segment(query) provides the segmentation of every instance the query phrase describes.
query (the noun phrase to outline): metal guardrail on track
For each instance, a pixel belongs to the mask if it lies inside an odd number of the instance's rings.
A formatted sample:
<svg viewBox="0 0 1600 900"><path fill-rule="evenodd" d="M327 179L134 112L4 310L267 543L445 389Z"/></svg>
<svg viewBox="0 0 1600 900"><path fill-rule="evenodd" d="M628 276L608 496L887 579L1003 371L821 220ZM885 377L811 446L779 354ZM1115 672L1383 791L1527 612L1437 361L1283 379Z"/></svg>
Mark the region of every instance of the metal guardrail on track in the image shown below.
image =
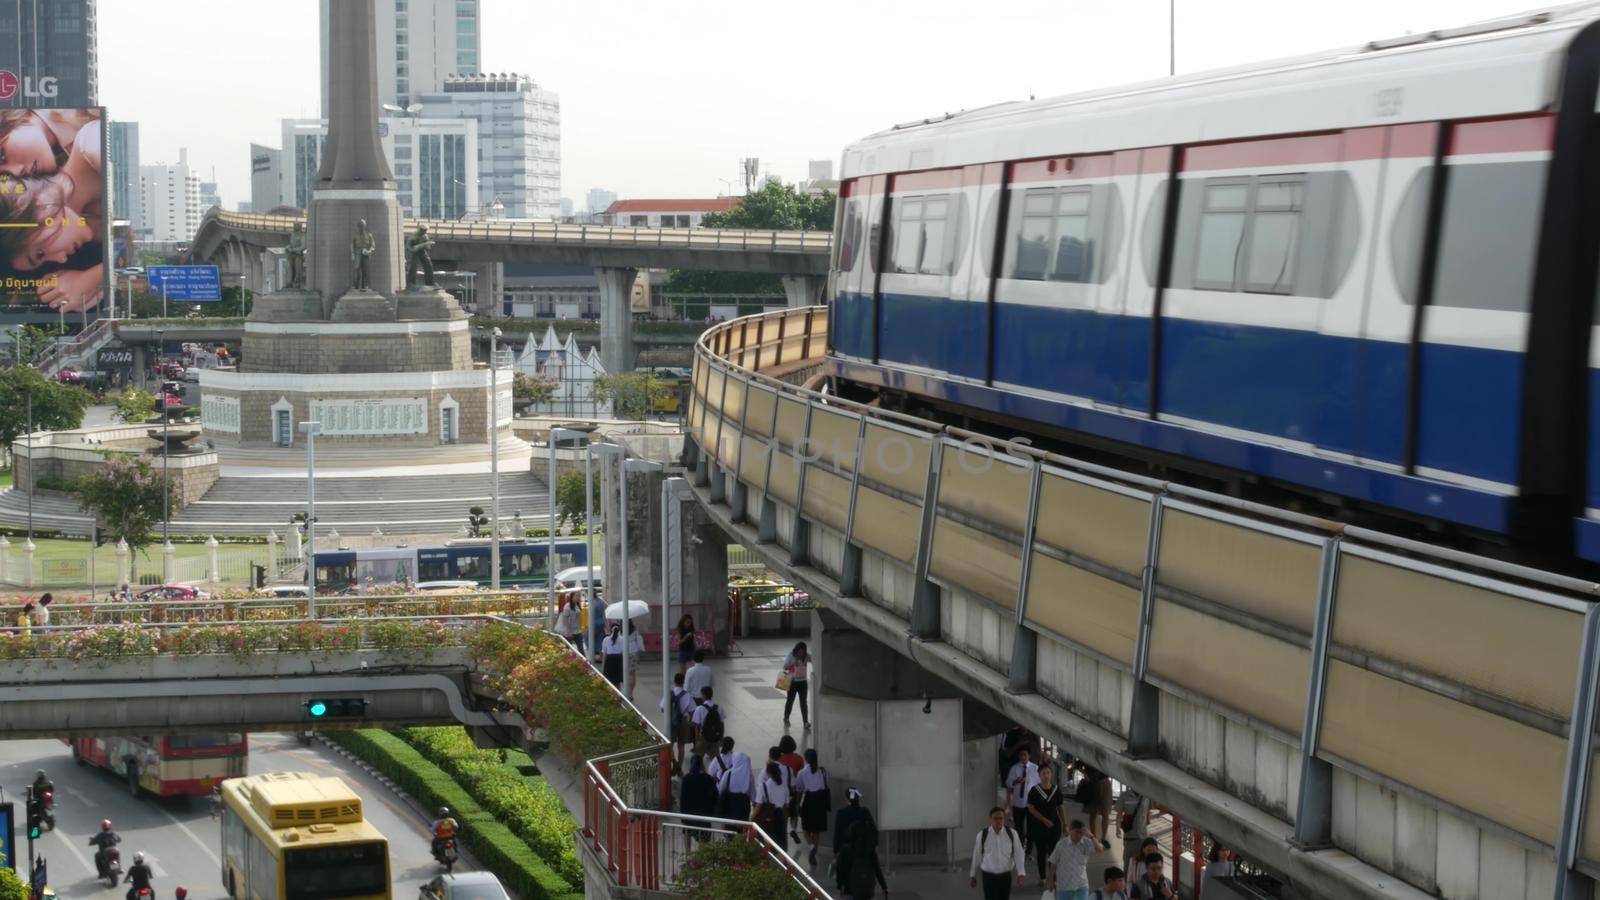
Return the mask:
<svg viewBox="0 0 1600 900"><path fill-rule="evenodd" d="M1021 689L1047 691L1055 702L1122 735L1135 755L1157 756L1212 783L1221 778L1197 734L1159 733L1163 704L1236 722L1285 749L1290 787L1245 792L1246 801L1300 828L1299 837L1363 854L1352 839L1328 833L1333 773L1398 792L1554 855L1558 863L1600 878L1600 815L1585 817L1586 805L1600 798L1600 766L1592 766L1600 659L1600 585L1275 508L1102 466L812 391L787 382L825 363L828 317L822 307L747 317L711 327L697 343L688 428L708 471L711 501L728 503L736 520L777 524L776 540L834 577L845 578L840 554L870 552L909 568L913 584L929 583L965 616L981 616L1040 644ZM1119 673L1134 689L1131 710L1122 690L1096 691L1049 667L1084 658ZM917 601L867 585L868 596L840 600L905 611ZM973 657L988 658L934 615L932 629ZM812 553L788 529L791 514L811 523Z"/></svg>

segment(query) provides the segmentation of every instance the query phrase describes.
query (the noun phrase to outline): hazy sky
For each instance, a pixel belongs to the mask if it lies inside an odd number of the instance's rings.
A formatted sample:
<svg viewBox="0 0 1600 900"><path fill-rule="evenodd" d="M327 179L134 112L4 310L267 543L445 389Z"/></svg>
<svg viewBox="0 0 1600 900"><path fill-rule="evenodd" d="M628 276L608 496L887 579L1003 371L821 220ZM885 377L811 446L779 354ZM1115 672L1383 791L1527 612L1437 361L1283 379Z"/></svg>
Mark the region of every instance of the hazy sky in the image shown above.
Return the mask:
<svg viewBox="0 0 1600 900"><path fill-rule="evenodd" d="M816 0L809 2L706 0L670 3L635 0L482 0L484 69L523 72L561 95L562 193L583 209L585 191L598 185L625 197L716 196L738 175L738 158L756 155L765 169L789 181L805 177L807 159L837 159L850 141L894 123L1000 101L1058 94L1162 76L1167 72L1167 1L1161 0ZM173 162L181 145L204 178L214 169L226 207L249 199L248 143L279 146L281 118L316 116L319 107L317 0L99 0L100 97L112 118L140 122L142 162ZM1177 0L1177 71L1181 73L1325 49L1488 18L1525 9L1526 0L1349 0L1334 4L1269 0Z"/></svg>

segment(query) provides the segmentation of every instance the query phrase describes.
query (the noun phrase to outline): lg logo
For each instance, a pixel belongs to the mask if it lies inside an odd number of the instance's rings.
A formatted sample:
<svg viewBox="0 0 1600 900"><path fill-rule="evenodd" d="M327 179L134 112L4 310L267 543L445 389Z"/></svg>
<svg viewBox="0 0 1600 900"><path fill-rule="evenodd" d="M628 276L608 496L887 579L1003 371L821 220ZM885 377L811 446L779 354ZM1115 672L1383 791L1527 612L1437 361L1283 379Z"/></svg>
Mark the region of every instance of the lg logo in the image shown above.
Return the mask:
<svg viewBox="0 0 1600 900"><path fill-rule="evenodd" d="M24 98L54 99L58 94L57 79L51 75L36 80L31 77L20 78L11 70L0 70L0 101L9 101L18 94L19 86Z"/></svg>

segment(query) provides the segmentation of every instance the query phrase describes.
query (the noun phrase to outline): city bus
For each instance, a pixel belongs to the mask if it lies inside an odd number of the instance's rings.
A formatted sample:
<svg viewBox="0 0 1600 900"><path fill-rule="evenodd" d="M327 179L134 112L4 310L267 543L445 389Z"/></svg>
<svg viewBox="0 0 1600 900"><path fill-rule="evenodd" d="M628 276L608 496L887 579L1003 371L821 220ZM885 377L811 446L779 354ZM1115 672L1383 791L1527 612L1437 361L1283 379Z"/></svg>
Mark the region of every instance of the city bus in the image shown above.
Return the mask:
<svg viewBox="0 0 1600 900"><path fill-rule="evenodd" d="M366 548L315 553L317 586L320 590L340 591L405 583L465 581L488 587L492 582L490 560L491 548L487 539L451 541L444 546L408 548ZM501 541L500 582L503 588L541 588L546 585L550 570L546 563L548 543L537 538L520 541ZM585 538L558 539L555 543L556 572L588 562L589 545Z"/></svg>
<svg viewBox="0 0 1600 900"><path fill-rule="evenodd" d="M162 797L209 795L214 786L226 779L245 775L248 751L247 738L244 733L216 732L157 736L75 738L68 740L75 761L80 765L93 765L107 770L125 780L133 796L147 794Z"/></svg>
<svg viewBox="0 0 1600 900"><path fill-rule="evenodd" d="M221 878L229 897L246 900L330 900L336 898L387 900L392 897L388 843L382 834L364 819L362 801L340 778L294 772L255 775L229 780L222 785Z"/></svg>

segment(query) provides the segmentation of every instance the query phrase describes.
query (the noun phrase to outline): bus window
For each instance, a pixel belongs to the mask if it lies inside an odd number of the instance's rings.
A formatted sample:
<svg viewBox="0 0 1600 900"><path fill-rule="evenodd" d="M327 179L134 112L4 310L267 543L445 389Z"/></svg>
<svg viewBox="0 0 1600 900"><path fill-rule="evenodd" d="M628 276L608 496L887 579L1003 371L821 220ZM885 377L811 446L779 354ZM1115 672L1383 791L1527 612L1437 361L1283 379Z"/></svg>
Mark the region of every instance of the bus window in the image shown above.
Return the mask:
<svg viewBox="0 0 1600 900"><path fill-rule="evenodd" d="M482 556L458 555L455 560L457 571L456 578L463 580L475 580L486 581L490 579L489 562L486 554ZM430 580L426 578L422 580Z"/></svg>
<svg viewBox="0 0 1600 900"><path fill-rule="evenodd" d="M286 850L284 856L285 896L307 899L386 895L389 889L385 843L375 842Z"/></svg>
<svg viewBox="0 0 1600 900"><path fill-rule="evenodd" d="M457 575L452 570L448 554L444 552L419 552L417 582L453 580Z"/></svg>
<svg viewBox="0 0 1600 900"><path fill-rule="evenodd" d="M501 559L501 580L526 580L540 573L538 567L542 560L542 554L527 548L503 549Z"/></svg>
<svg viewBox="0 0 1600 900"><path fill-rule="evenodd" d="M320 586L326 587L341 588L348 586L353 582L355 565L353 561L330 565L316 565L316 583Z"/></svg>

